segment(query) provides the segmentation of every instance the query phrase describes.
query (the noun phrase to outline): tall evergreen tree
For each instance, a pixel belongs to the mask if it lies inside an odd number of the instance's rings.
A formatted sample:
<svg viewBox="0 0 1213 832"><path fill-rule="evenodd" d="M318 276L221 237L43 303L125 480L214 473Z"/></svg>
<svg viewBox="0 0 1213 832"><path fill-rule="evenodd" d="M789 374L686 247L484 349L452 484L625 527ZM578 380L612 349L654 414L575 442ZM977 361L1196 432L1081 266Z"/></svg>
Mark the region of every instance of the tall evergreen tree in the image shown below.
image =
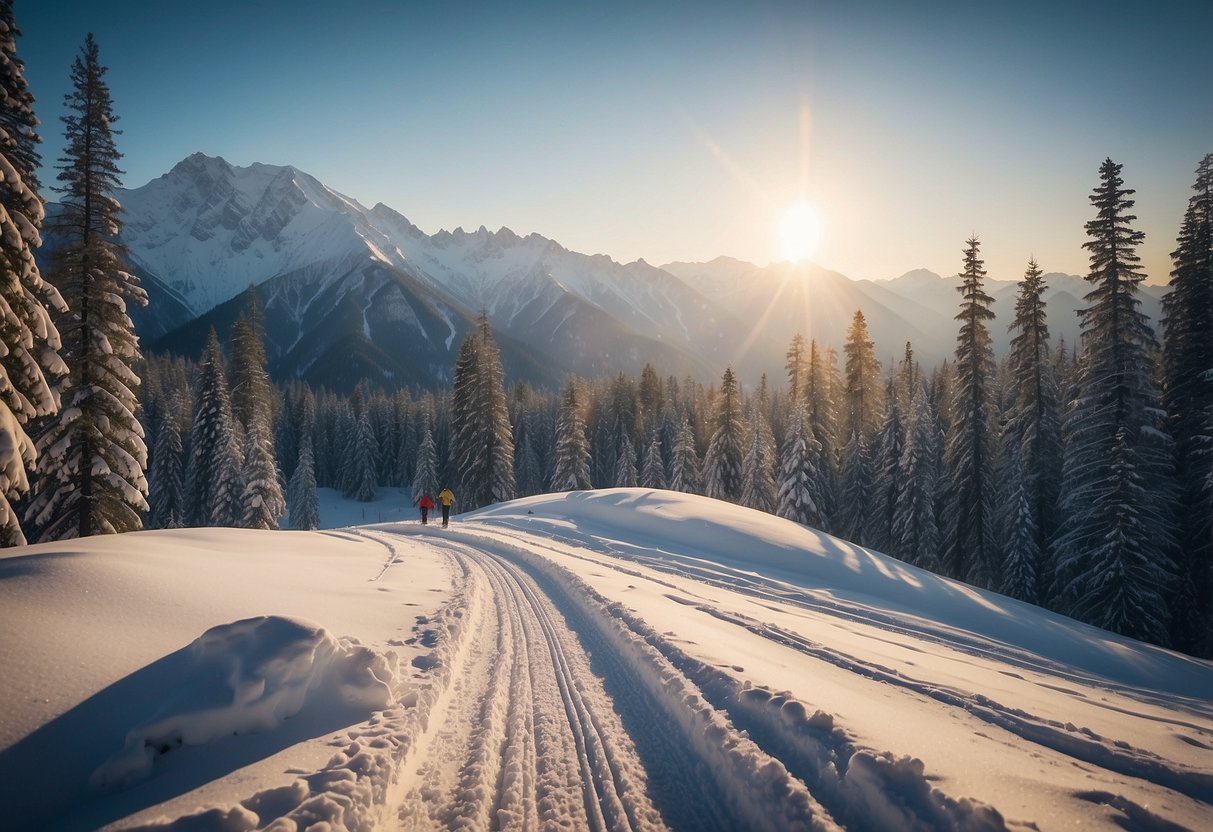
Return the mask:
<svg viewBox="0 0 1213 832"><path fill-rule="evenodd" d="M961 283L957 288L962 298L957 320L961 322L956 348L955 383L950 404L951 424L946 451L950 495L944 569L951 575L981 586L990 586L997 568L997 550L994 539L992 467L995 451L995 434L989 400L989 386L993 371L993 354L987 322L993 319L992 298L983 287L986 275L977 237L970 237L966 242Z"/></svg>
<svg viewBox="0 0 1213 832"><path fill-rule="evenodd" d="M822 528L831 529L831 519L837 511L836 498L838 490L838 461L835 437L837 430L835 397L836 381L831 379L830 360L834 350L822 350L814 339L810 344L808 371L806 385L807 413L810 427L819 449L816 453L810 448L813 468L818 478L817 491L820 496L818 511Z"/></svg>
<svg viewBox="0 0 1213 832"><path fill-rule="evenodd" d="M633 443L625 433L619 447L615 476L614 487L636 487L638 483L638 475L636 463L636 456Z"/></svg>
<svg viewBox="0 0 1213 832"><path fill-rule="evenodd" d="M887 552L892 551L894 517L896 512L899 488L903 475L900 465L905 443L905 430L897 380L891 377L886 386L886 411L883 423L875 443L873 473L874 478L873 513L870 528L870 545Z"/></svg>
<svg viewBox="0 0 1213 832"><path fill-rule="evenodd" d="M640 476L640 485L646 488L659 489L666 489L668 485L661 450L660 433L654 429L649 443L647 447Z"/></svg>
<svg viewBox="0 0 1213 832"><path fill-rule="evenodd" d="M186 525L188 517L185 483L185 461L180 414L182 409L175 394L162 418L155 438L151 469L149 473L150 508L148 525L153 528L178 528Z"/></svg>
<svg viewBox="0 0 1213 832"><path fill-rule="evenodd" d="M460 478L462 504L468 509L514 498L513 432L510 424L500 354L492 335L486 314L481 314L476 331L466 337L456 364L452 398L452 453Z"/></svg>
<svg viewBox="0 0 1213 832"><path fill-rule="evenodd" d="M1151 354L1157 344L1137 296L1143 275L1136 250L1145 234L1132 228L1132 190L1123 188L1121 166L1108 159L1100 166L1100 183L1090 197L1097 217L1086 224L1092 289L1086 296L1087 307L1080 312L1084 347L1075 402L1067 414L1061 527L1054 543L1056 579L1063 609L1082 620L1129 636L1166 644L1170 621L1167 598L1175 579L1173 528L1169 505L1174 493L1168 436L1159 429L1154 414L1158 404L1152 376Z"/></svg>
<svg viewBox="0 0 1213 832"><path fill-rule="evenodd" d="M838 512L834 527L841 536L857 545L866 546L870 539L869 528L874 486L874 481L868 449L859 431L854 431L843 449L840 462L841 476Z"/></svg>
<svg viewBox="0 0 1213 832"><path fill-rule="evenodd" d="M757 399L751 402L749 412L750 437L746 454L743 460L740 502L744 505L761 511L772 512L777 508L777 486L774 469L777 462L771 428L765 412L765 389Z"/></svg>
<svg viewBox="0 0 1213 832"><path fill-rule="evenodd" d="M347 482L348 490L345 495L361 502L371 502L376 498L378 449L367 410L363 410L356 422L350 445L351 470L355 474Z"/></svg>
<svg viewBox="0 0 1213 832"><path fill-rule="evenodd" d="M243 514L240 525L244 528L270 530L279 529L279 519L286 513L286 505L273 452L273 447L268 426L255 417L251 428L245 433L244 465L244 486L241 499Z"/></svg>
<svg viewBox="0 0 1213 832"><path fill-rule="evenodd" d="M699 460L695 445L694 434L688 418L684 416L672 454L670 469L670 490L688 493L698 493L700 488L700 473Z"/></svg>
<svg viewBox="0 0 1213 832"><path fill-rule="evenodd" d="M744 425L742 420L741 399L735 375L730 366L724 372L712 424L713 435L703 462L704 485L707 496L721 500L738 501L741 495L742 465L744 453Z"/></svg>
<svg viewBox="0 0 1213 832"><path fill-rule="evenodd" d="M244 433L244 485L242 493L243 513L240 523L243 527L259 529L278 529L278 520L285 512L285 501L279 476L273 436L273 413L275 397L266 368L263 317L255 288L250 286L245 295L246 309L232 327L231 391L233 416Z"/></svg>
<svg viewBox="0 0 1213 832"><path fill-rule="evenodd" d="M120 228L118 203L114 196L119 186L118 152L114 139L112 102L96 42L90 33L71 71L72 89L65 98L65 156L61 158L58 175L61 211L57 228L64 239L51 279L71 308L55 320L62 339L62 357L70 370L61 392L63 410L38 438L40 480L27 516L43 529L42 537L49 540L138 529L147 506L146 449L142 428L135 415L140 380L133 369L141 360L138 341L125 308L130 301L145 306L147 299L136 278L122 269L124 250L114 239Z"/></svg>
<svg viewBox="0 0 1213 832"><path fill-rule="evenodd" d="M575 382L570 380L563 391L556 429L555 466L551 484L552 491L586 490L590 487L589 461L590 457L588 442Z"/></svg>
<svg viewBox="0 0 1213 832"><path fill-rule="evenodd" d="M857 432L865 447L870 447L880 426L883 410L881 372L881 366L875 355L874 342L870 339L865 318L861 310L856 310L844 347L845 359L845 409L842 427L845 437Z"/></svg>
<svg viewBox="0 0 1213 832"><path fill-rule="evenodd" d="M1015 318L1009 328L1014 334L1007 360L1013 377L1012 401L1008 419L1004 429L1004 447L1017 448L1022 460L1024 493L1031 511L1036 550L1044 551L1056 527L1056 506L1060 485L1062 452L1060 436L1060 415L1055 377L1049 349L1049 333L1046 320L1045 283L1041 269L1033 257L1029 262L1017 296Z"/></svg>
<svg viewBox="0 0 1213 832"><path fill-rule="evenodd" d="M997 588L1003 594L1034 604L1039 603L1039 581L1041 561L1041 550L1037 536L1035 513L1031 504L1029 488L1030 475L1026 469L1020 445L1012 443L1008 449L1001 491L999 526L1000 530L999 539L1002 546L1002 563Z"/></svg>
<svg viewBox="0 0 1213 832"><path fill-rule="evenodd" d="M413 503L418 503L423 495L429 495L432 499L436 498L440 488L437 449L430 423L428 412L424 418L421 443L418 447L414 478L411 485L411 496Z"/></svg>
<svg viewBox="0 0 1213 832"><path fill-rule="evenodd" d="M37 174L39 164L37 122L33 109L33 98L23 77L23 64L17 56L15 40L19 34L14 21L11 0L0 3L0 345L0 468L0 546L25 544L25 538L11 500L19 499L29 491L27 471L36 461L35 445L23 427L33 419L56 413L59 403L53 383L68 370L59 355L60 339L47 307L62 314L68 309L56 289L42 279L32 253L41 243L39 232L44 215Z"/></svg>
<svg viewBox="0 0 1213 832"><path fill-rule="evenodd" d="M298 460L288 486L288 505L290 522L293 528L303 530L314 530L320 526L320 510L314 471L313 453L310 439L304 439L301 448Z"/></svg>
<svg viewBox="0 0 1213 832"><path fill-rule="evenodd" d="M801 524L820 527L818 478L813 468L813 447L816 443L804 402L795 404L780 456L778 491L775 500L775 510L779 516Z"/></svg>
<svg viewBox="0 0 1213 832"><path fill-rule="evenodd" d="M805 338L797 332L792 338L785 356L786 360L785 369L788 373L789 389L789 395L793 402L797 401L805 392L805 378L807 371L805 352Z"/></svg>
<svg viewBox="0 0 1213 832"><path fill-rule="evenodd" d="M187 520L190 525L206 526L218 522L222 525L233 525L243 517L228 518L226 514L231 490L240 465L222 353L216 331L212 328L208 334L198 372L196 405L190 437L190 455L187 467Z"/></svg>
<svg viewBox="0 0 1213 832"><path fill-rule="evenodd" d="M1163 367L1165 384L1163 398L1168 428L1175 442L1176 483L1179 490L1179 584L1173 598L1173 633L1175 646L1207 656L1213 655L1213 153L1202 158L1174 252L1169 293L1163 298L1164 324Z"/></svg>
<svg viewBox="0 0 1213 832"><path fill-rule="evenodd" d="M919 384L914 392L907 419L905 443L900 462L901 478L899 482L892 532L892 553L906 562L936 572L941 570L940 554L941 540L936 510L940 464L939 429L925 386Z"/></svg>

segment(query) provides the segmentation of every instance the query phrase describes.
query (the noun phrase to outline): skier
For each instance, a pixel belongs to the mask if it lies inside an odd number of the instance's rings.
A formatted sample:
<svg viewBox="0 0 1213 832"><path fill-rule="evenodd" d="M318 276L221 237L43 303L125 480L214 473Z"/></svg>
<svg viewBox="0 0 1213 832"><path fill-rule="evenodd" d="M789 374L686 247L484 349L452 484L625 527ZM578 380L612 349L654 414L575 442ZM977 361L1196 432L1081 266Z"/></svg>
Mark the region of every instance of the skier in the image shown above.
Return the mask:
<svg viewBox="0 0 1213 832"><path fill-rule="evenodd" d="M439 494L439 499L442 509L442 524L443 528L447 527L449 523L449 519L450 509L455 500L453 492L445 486Z"/></svg>
<svg viewBox="0 0 1213 832"><path fill-rule="evenodd" d="M428 522L428 515L430 510L434 508L435 504L432 499L427 493L422 495L418 503L421 514L421 524L425 526Z"/></svg>

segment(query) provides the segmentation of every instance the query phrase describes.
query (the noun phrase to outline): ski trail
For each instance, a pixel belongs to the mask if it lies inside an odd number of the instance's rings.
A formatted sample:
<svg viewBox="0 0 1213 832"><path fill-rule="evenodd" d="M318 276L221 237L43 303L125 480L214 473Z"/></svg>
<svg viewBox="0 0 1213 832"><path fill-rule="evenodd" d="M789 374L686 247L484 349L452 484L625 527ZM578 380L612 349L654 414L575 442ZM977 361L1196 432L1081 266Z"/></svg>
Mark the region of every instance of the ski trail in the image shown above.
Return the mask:
<svg viewBox="0 0 1213 832"><path fill-rule="evenodd" d="M600 606L513 551L452 532L426 541L458 562L474 584L475 617L467 622L476 635L463 663L452 671L450 691L437 702L427 733L414 744L398 783L400 827L408 830L450 828L483 830L570 828L594 830L703 829L836 830L842 828L803 783L731 722L684 673Z"/></svg>

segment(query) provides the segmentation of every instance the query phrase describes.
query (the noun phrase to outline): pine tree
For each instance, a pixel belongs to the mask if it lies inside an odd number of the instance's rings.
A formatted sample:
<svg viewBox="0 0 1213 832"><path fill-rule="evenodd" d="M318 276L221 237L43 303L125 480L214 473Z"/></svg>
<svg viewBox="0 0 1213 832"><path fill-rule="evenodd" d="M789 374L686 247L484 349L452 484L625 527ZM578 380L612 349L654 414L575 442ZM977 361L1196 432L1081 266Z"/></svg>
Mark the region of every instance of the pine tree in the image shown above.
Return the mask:
<svg viewBox="0 0 1213 832"><path fill-rule="evenodd" d="M638 480L636 461L636 456L633 444L629 437L624 433L620 442L614 482L615 487L636 487Z"/></svg>
<svg viewBox="0 0 1213 832"><path fill-rule="evenodd" d="M814 339L810 344L810 355L806 386L807 412L810 428L820 450L811 454L811 462L818 478L817 491L821 498L818 507L822 528L831 528L831 519L837 511L836 500L838 489L838 463L835 439L837 428L834 396L836 380L831 379L831 364L833 350L822 351Z"/></svg>
<svg viewBox="0 0 1213 832"><path fill-rule="evenodd" d="M135 415L140 380L133 369L142 358L126 308L128 301L143 305L148 301L136 278L121 267L125 252L114 239L120 228L115 192L119 186L118 152L114 142L112 103L96 43L90 33L71 71L72 91L65 97L65 155L60 161L57 192L62 195L59 229L64 241L51 279L71 309L57 316L56 324L62 339L61 355L69 369L61 394L63 410L38 438L38 486L27 516L43 529L42 538L49 540L139 529L147 507L146 450L142 428Z"/></svg>
<svg viewBox="0 0 1213 832"><path fill-rule="evenodd" d="M1002 545L1001 573L999 577L998 592L1034 604L1039 603L1039 581L1041 558L1041 550L1037 537L1035 514L1029 496L1029 478L1019 445L1012 443L1009 448L1002 487L999 539Z"/></svg>
<svg viewBox="0 0 1213 832"><path fill-rule="evenodd" d="M180 413L183 409L175 395L161 420L160 427L156 435L149 480L150 499L149 526L153 528L178 528L186 525L189 516L185 483L185 461Z"/></svg>
<svg viewBox="0 0 1213 832"><path fill-rule="evenodd" d="M751 402L749 422L751 428L749 445L742 466L742 481L740 501L743 505L765 512L774 512L777 507L777 489L774 472L775 463L774 444L771 429L764 411L765 389L756 401Z"/></svg>
<svg viewBox="0 0 1213 832"><path fill-rule="evenodd" d="M905 444L899 466L901 471L892 531L892 554L909 563L936 572L941 570L940 554L941 540L936 510L940 464L939 429L925 386L918 385L914 393L907 419Z"/></svg>
<svg viewBox="0 0 1213 832"><path fill-rule="evenodd" d="M1163 401L1169 430L1175 442L1176 483L1179 490L1179 583L1172 602L1174 642L1178 648L1213 656L1213 173L1213 154L1208 154L1198 164L1196 180L1172 257L1171 290L1163 299L1164 323L1163 367L1165 383Z"/></svg>
<svg viewBox="0 0 1213 832"><path fill-rule="evenodd" d="M250 286L245 294L246 310L232 326L231 389L233 417L243 430L244 486L242 493L243 513L239 524L246 528L263 529L278 529L278 520L285 511L285 502L279 477L273 437L274 391L270 384L266 366L262 315L256 289Z"/></svg>
<svg viewBox="0 0 1213 832"><path fill-rule="evenodd" d="M659 433L654 430L646 451L640 478L641 487L656 489L666 489L668 485L661 450L661 443Z"/></svg>
<svg viewBox="0 0 1213 832"><path fill-rule="evenodd" d="M1145 234L1132 228L1133 190L1122 188L1121 166L1108 159L1100 167L1101 182L1090 197L1098 216L1086 224L1091 267L1087 279L1094 288L1086 295L1087 307L1080 312L1084 346L1075 402L1067 414L1061 526L1053 547L1060 606L1070 614L1095 625L1156 643L1167 644L1170 620L1167 599L1175 580L1173 529L1169 506L1174 494L1168 437L1155 422L1156 394L1153 384L1151 354L1156 344L1136 293L1144 278L1136 251Z"/></svg>
<svg viewBox="0 0 1213 832"><path fill-rule="evenodd" d="M437 449L430 423L428 412L424 418L421 443L418 448L414 477L411 488L411 499L414 504L418 503L423 495L429 495L433 500L440 490Z"/></svg>
<svg viewBox="0 0 1213 832"><path fill-rule="evenodd" d="M350 445L351 451L350 457L352 464L350 470L356 473L349 483L350 489L346 496L361 502L372 502L376 499L378 447L370 423L369 415L365 409L356 422L356 428Z"/></svg>
<svg viewBox="0 0 1213 832"><path fill-rule="evenodd" d="M513 436L505 393L500 353L493 338L486 314L481 314L476 331L465 339L456 365L452 397L452 453L461 482L462 504L468 509L493 503L513 499L515 491L513 460L514 455Z"/></svg>
<svg viewBox="0 0 1213 832"><path fill-rule="evenodd" d="M255 417L252 427L245 435L245 482L241 500L244 511L241 521L241 527L253 529L275 530L279 528L279 520L287 511L278 472L273 453L272 442L267 425Z"/></svg>
<svg viewBox="0 0 1213 832"><path fill-rule="evenodd" d="M807 370L805 358L805 344L804 337L798 333L793 336L786 353L786 361L785 368L788 374L789 386L789 395L792 402L796 402L805 392L805 377Z"/></svg>
<svg viewBox="0 0 1213 832"><path fill-rule="evenodd" d="M703 475L706 495L716 499L738 501L741 495L742 465L744 453L744 430L739 389L732 368L726 368L723 376L713 421L713 435L703 462Z"/></svg>
<svg viewBox="0 0 1213 832"><path fill-rule="evenodd" d="M688 493L699 493L700 479L699 461L695 446L694 435L689 421L684 415L672 455L670 470L670 490Z"/></svg>
<svg viewBox="0 0 1213 832"><path fill-rule="evenodd" d="M196 405L190 437L190 455L186 473L187 489L187 520L190 525L204 526L212 524L213 518L222 513L218 496L220 484L229 480L239 462L230 455L235 444L234 425L222 355L217 334L213 327L208 334L198 372Z"/></svg>
<svg viewBox="0 0 1213 832"><path fill-rule="evenodd" d="M820 526L819 502L821 496L817 490L818 477L813 469L813 447L816 443L803 401L795 406L780 455L779 484L775 502L778 516L806 525Z"/></svg>
<svg viewBox="0 0 1213 832"><path fill-rule="evenodd" d="M857 432L865 447L870 446L880 425L883 409L881 379L881 366L875 355L874 343L869 336L865 318L861 310L856 310L844 347L845 359L845 412L842 427L845 437Z"/></svg>
<svg viewBox="0 0 1213 832"><path fill-rule="evenodd" d="M905 443L905 431L896 380L891 377L886 387L887 408L882 426L876 440L874 456L874 472L873 516L870 526L870 545L887 552L892 551L893 531L899 488L903 475L900 465Z"/></svg>
<svg viewBox="0 0 1213 832"><path fill-rule="evenodd" d="M556 430L555 466L551 486L553 491L584 490L590 488L590 475L589 466L590 456L585 426L578 397L576 383L569 381L562 394Z"/></svg>
<svg viewBox="0 0 1213 832"><path fill-rule="evenodd" d="M68 371L58 353L61 341L47 307L61 314L68 310L57 290L41 278L32 250L41 244L39 231L44 215L37 174L39 164L37 122L33 109L33 98L25 81L22 62L16 55L15 38L20 34L15 25L11 0L0 1L0 346L0 481L0 546L21 545L26 541L11 500L19 499L29 491L27 471L36 461L35 445L23 427L32 419L53 415L60 405L53 382Z"/></svg>
<svg viewBox="0 0 1213 832"><path fill-rule="evenodd" d="M838 534L857 545L866 546L869 540L869 527L874 486L874 482L868 450L859 432L855 430L843 450L840 463L841 475L838 516L835 525Z"/></svg>
<svg viewBox="0 0 1213 832"><path fill-rule="evenodd" d="M1019 286L1015 314L1010 330L1015 333L1008 356L1009 368L1013 376L1012 401L1003 437L1004 447L1017 449L1022 458L1024 491L1031 511L1036 550L1044 551L1056 527L1056 506L1060 485L1062 452L1060 436L1060 416L1055 376L1048 345L1049 337L1043 294L1047 288L1040 268L1033 257Z"/></svg>
<svg viewBox="0 0 1213 832"><path fill-rule="evenodd" d="M305 439L302 444L298 460L288 486L289 519L293 528L303 530L313 530L319 527L320 523L319 503L315 478L313 454L310 439Z"/></svg>
<svg viewBox="0 0 1213 832"><path fill-rule="evenodd" d="M986 274L980 255L977 237L969 237L964 250L964 268L958 290L963 298L956 318L961 324L956 347L955 383L950 404L951 426L946 451L950 490L944 569L948 574L981 586L989 586L997 569L997 550L994 541L992 467L995 449L989 398L989 386L993 371L992 340L986 323L995 317L990 307L993 300L982 287Z"/></svg>
<svg viewBox="0 0 1213 832"><path fill-rule="evenodd" d="M517 426L517 435L515 439L515 480L518 496L529 496L543 492L543 474L533 436L536 432L531 415L526 412L520 412L515 422Z"/></svg>

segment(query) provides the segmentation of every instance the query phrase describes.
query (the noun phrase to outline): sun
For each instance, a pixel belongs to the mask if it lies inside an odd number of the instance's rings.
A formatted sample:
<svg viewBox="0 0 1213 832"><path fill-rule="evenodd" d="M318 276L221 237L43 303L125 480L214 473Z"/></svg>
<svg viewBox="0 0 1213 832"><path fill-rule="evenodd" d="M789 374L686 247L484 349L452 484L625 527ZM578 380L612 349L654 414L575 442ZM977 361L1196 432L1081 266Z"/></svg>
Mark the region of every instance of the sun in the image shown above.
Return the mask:
<svg viewBox="0 0 1213 832"><path fill-rule="evenodd" d="M793 263L798 263L808 259L816 253L822 237L822 225L819 213L807 200L799 199L785 212L779 223L779 235L781 259Z"/></svg>

